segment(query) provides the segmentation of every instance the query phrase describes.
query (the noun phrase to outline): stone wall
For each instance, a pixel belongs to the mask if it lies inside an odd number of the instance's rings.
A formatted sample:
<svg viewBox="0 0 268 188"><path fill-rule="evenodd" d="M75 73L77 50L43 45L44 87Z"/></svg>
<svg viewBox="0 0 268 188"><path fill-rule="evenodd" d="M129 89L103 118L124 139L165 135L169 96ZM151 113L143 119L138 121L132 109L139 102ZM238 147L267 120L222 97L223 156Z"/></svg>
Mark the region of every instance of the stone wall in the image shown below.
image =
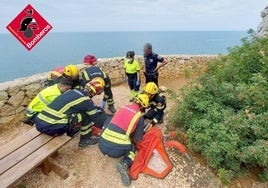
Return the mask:
<svg viewBox="0 0 268 188"><path fill-rule="evenodd" d="M44 88L44 81L46 80L48 73L41 73L43 74L38 74L28 77L18 79L11 81L0 83L0 131L3 130L4 126L14 126L21 122L24 117L26 107L37 93ZM213 55L198 55L194 56L186 55L171 55L167 56L163 56L168 63L166 66L160 69L160 77L169 79L173 78L177 78L184 74L186 69L188 71L199 70L207 61L215 59L219 56ZM122 83L124 76L124 71L123 67L124 59L123 57L117 57L115 58L107 58L98 60L98 64L110 77L113 84L114 85ZM142 68L144 66L144 61L142 57L135 57L140 63ZM85 66L79 63L78 67L82 70ZM142 74L141 70L141 78L143 78Z"/></svg>

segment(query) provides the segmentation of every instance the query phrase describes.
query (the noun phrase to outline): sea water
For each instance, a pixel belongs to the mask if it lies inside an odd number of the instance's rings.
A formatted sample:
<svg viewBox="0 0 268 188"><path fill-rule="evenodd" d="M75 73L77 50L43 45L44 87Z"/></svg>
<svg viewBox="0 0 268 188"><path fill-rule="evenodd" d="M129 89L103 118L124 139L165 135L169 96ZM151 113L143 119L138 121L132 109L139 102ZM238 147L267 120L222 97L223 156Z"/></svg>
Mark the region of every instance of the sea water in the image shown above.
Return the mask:
<svg viewBox="0 0 268 188"><path fill-rule="evenodd" d="M241 38L246 37L246 31L169 31L147 32L140 31L138 32L85 32L59 33L53 32L49 33L30 51L21 45L17 39L10 34L0 34L0 82L11 80L16 78L23 77L42 72L46 72L58 66L63 66L67 64L77 64L81 63L85 55L91 54L99 58L124 56L128 50L134 50L137 55L143 55L143 45L148 42L152 43L154 51L159 54L188 54L192 55L203 54L224 54L228 53L228 48L240 45Z"/></svg>

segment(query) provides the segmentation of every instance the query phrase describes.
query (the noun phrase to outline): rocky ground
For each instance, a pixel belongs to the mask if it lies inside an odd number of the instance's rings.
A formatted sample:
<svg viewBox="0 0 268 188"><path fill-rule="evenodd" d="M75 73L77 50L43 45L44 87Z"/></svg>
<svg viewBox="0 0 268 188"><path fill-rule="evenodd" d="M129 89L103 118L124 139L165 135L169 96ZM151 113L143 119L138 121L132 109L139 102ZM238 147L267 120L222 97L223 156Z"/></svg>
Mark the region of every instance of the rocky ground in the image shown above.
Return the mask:
<svg viewBox="0 0 268 188"><path fill-rule="evenodd" d="M103 155L99 150L97 146L92 146L83 150L79 150L77 146L79 139L79 135L77 135L59 151L59 154L56 158L56 162L69 172L70 177L65 180L63 180L53 172L46 176L42 173L40 168L36 168L23 177L17 185L20 187L24 187L31 188L31 187L50 188L64 187L85 188L124 187L121 183L120 177L115 168L115 166L119 159L113 159ZM189 187L208 188L218 188L225 187L209 168L205 164L199 157L193 156L193 160L189 161L177 151L168 148L167 152L174 166L171 172L163 179L158 179L144 174L140 174L138 180L132 182L130 187L135 188L146 188L155 187L159 188L170 187L191 188ZM19 132L27 131L30 126L22 124L17 127L7 127L5 131L1 131L0 136L1 137L0 144L4 144L21 133ZM126 84L124 84L113 87L113 92L115 97L116 107L128 103L130 93ZM268 185L251 180L244 180L236 180L231 186L232 188L239 187L251 187L255 188L268 187ZM164 85L176 92L180 88L187 83L187 79L182 78L173 81L167 80L162 80L159 85ZM168 107L166 111L165 122L160 127L164 132L168 124L167 118L172 114L171 111L174 102L168 95ZM98 97L94 101L99 104L102 98Z"/></svg>

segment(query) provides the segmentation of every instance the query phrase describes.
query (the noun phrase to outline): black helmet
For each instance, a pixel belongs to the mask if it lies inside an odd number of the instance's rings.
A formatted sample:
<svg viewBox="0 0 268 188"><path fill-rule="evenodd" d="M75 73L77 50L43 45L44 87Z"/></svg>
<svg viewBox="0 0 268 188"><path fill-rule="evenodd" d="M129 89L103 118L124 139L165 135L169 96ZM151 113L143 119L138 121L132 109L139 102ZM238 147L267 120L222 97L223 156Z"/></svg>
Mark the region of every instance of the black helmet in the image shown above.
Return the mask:
<svg viewBox="0 0 268 188"><path fill-rule="evenodd" d="M135 52L133 51L128 51L126 55L126 58L134 58L135 54Z"/></svg>

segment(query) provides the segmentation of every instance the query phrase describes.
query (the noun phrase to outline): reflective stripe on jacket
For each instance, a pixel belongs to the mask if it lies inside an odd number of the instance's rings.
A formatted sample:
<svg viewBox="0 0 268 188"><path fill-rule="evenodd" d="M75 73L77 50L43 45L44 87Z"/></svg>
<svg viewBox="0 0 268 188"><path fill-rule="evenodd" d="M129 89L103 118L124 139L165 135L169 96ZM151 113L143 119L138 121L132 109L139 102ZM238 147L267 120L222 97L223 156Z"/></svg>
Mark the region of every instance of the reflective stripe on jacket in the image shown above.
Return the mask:
<svg viewBox="0 0 268 188"><path fill-rule="evenodd" d="M57 84L54 85L44 89L40 92L38 94L31 102L27 108L26 114L28 118L34 115L35 113L40 112L49 104L58 96L61 95L61 92Z"/></svg>
<svg viewBox="0 0 268 188"><path fill-rule="evenodd" d="M104 130L101 136L104 139L108 141L113 143L126 145L131 144L130 135L130 134L134 132L138 123L142 116L141 112L138 105L134 103L132 103L132 104L121 107L116 113L112 119L110 124L119 128L123 130L124 132L125 133L121 133L111 129L110 125Z"/></svg>
<svg viewBox="0 0 268 188"><path fill-rule="evenodd" d="M89 115L89 116L94 114L97 113L97 108L88 96L82 91L81 91L74 89L75 90L70 90L66 92L58 97L51 103L47 106L38 114L37 119L38 121L38 119L49 124L68 124L69 119L72 114L83 113L85 113Z"/></svg>
<svg viewBox="0 0 268 188"><path fill-rule="evenodd" d="M107 77L105 72L103 71L102 70L100 67L92 66L93 67L89 67L85 69L82 73L82 81L87 82L91 81L93 78L100 77L104 79Z"/></svg>

